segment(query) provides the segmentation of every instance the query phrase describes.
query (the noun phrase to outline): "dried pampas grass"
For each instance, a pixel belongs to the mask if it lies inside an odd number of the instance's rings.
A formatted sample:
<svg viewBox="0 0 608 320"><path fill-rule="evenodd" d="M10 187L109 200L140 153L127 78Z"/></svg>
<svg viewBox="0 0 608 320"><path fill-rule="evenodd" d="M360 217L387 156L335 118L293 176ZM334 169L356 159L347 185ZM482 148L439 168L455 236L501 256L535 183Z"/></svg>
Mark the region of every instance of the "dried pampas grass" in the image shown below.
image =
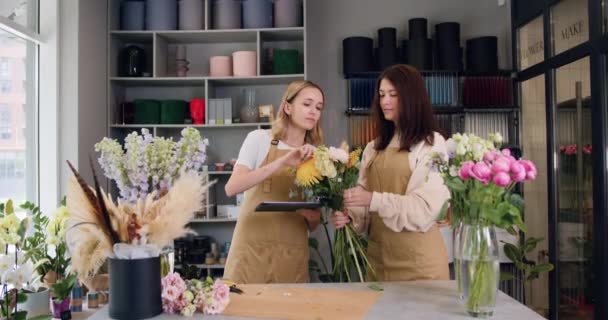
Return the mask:
<svg viewBox="0 0 608 320"><path fill-rule="evenodd" d="M67 207L70 217L66 238L72 257L73 268L82 278L94 276L111 253L113 244L119 242L134 244L153 244L161 249L171 244L174 239L184 236L193 231L186 227L196 212L202 210L204 195L214 182L203 185L202 177L196 172L183 172L170 189L157 199L157 193L152 193L134 205L119 203L114 203L109 194L105 194L98 185L94 174L96 186L95 191L87 185L74 168L74 176L68 181Z"/></svg>

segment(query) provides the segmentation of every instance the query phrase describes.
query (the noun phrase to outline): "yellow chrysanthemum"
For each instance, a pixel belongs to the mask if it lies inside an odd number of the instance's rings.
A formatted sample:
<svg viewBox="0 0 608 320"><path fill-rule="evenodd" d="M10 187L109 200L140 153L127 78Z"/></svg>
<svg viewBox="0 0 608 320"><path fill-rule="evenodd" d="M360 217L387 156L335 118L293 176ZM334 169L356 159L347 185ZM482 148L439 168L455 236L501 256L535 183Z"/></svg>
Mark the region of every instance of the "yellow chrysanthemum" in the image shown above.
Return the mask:
<svg viewBox="0 0 608 320"><path fill-rule="evenodd" d="M311 158L303 163L299 166L296 172L296 181L298 185L302 186L307 188L313 185L318 183L321 177L321 173L319 171L316 167L314 158Z"/></svg>
<svg viewBox="0 0 608 320"><path fill-rule="evenodd" d="M355 166L359 161L362 150L359 148L357 148L357 149L351 152L349 156L349 159L347 167L350 167L348 168Z"/></svg>

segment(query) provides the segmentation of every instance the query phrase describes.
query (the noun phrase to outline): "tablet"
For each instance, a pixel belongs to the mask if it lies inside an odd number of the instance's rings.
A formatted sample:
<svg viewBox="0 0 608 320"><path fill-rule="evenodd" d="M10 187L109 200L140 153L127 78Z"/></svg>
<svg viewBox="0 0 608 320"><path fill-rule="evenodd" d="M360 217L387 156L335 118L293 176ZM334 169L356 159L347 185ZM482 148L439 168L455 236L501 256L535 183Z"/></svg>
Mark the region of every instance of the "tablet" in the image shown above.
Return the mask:
<svg viewBox="0 0 608 320"><path fill-rule="evenodd" d="M255 209L256 212L294 212L301 209L316 209L321 207L321 202L261 202Z"/></svg>

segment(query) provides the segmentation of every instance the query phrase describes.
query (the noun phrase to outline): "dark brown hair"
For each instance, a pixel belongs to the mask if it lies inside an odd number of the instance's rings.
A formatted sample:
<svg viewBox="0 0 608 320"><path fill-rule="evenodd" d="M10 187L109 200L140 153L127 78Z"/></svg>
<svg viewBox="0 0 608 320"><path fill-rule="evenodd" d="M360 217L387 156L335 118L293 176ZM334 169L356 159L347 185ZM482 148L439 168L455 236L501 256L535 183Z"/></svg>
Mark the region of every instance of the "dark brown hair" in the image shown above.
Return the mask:
<svg viewBox="0 0 608 320"><path fill-rule="evenodd" d="M376 128L376 132L375 149L379 151L386 149L396 132L400 135L400 150L406 150L410 151L411 147L423 140L432 146L434 143L434 132L439 132L440 130L432 109L424 81L421 75L414 67L403 64L388 67L378 78L372 108L372 116L374 120ZM391 121L385 119L380 104L379 89L380 91L380 84L383 79L390 81L396 90L399 101L398 120L398 127Z"/></svg>

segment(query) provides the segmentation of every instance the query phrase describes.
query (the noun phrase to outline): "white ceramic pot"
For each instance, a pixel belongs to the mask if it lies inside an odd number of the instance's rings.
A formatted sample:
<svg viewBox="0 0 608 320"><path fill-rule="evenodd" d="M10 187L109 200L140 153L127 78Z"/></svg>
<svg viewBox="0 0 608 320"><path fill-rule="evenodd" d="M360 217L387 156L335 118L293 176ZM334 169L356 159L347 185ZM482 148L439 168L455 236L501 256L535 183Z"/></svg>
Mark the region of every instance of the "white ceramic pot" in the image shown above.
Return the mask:
<svg viewBox="0 0 608 320"><path fill-rule="evenodd" d="M39 292L31 293L26 293L28 299L23 303L18 304L18 310L22 310L27 311L27 317L28 319L33 317L45 315L50 315L50 290L44 287L44 290Z"/></svg>

